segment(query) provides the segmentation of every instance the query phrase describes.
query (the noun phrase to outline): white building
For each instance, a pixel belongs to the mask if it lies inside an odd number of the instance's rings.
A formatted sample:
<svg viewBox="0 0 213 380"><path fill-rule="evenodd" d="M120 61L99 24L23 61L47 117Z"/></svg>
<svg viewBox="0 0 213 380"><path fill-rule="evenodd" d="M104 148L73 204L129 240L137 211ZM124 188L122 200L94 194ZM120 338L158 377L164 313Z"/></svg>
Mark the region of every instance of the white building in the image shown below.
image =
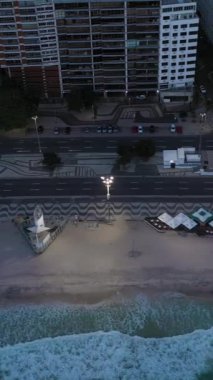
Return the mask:
<svg viewBox="0 0 213 380"><path fill-rule="evenodd" d="M198 9L200 13L200 21L203 28L210 41L213 43L213 25L212 21L213 13L213 1L211 0L198 0Z"/></svg>
<svg viewBox="0 0 213 380"><path fill-rule="evenodd" d="M159 60L159 91L161 99L168 103L171 102L190 102L192 98L196 64L197 44L198 37L199 19L196 12L197 8L195 0L162 0L162 3L160 15L160 37Z"/></svg>
<svg viewBox="0 0 213 380"><path fill-rule="evenodd" d="M174 164L174 168L192 168L198 166L201 162L201 157L198 153L197 155L194 147L181 147L183 148L179 148L176 150L164 150L163 153L163 160L164 168L171 168Z"/></svg>

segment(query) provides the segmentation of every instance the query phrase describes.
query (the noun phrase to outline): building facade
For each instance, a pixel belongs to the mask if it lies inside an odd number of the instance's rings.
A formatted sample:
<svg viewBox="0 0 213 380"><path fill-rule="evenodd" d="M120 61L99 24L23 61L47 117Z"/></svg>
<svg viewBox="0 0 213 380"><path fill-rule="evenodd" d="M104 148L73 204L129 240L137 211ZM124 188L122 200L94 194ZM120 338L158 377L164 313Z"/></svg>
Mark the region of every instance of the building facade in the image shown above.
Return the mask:
<svg viewBox="0 0 213 380"><path fill-rule="evenodd" d="M213 1L211 0L198 0L198 10L199 12L201 25L212 44L213 44L213 25L212 21L213 15Z"/></svg>
<svg viewBox="0 0 213 380"><path fill-rule="evenodd" d="M163 95L164 91L191 87L194 81L196 53L196 43L191 43L191 39L197 40L198 23L195 1L177 0L123 0L119 1L71 0L2 0L0 4L0 67L7 70L8 74L21 82L25 88L32 88L44 97L61 96L69 92L71 88L78 86L89 86L96 92L106 96L132 96L154 94L158 91ZM178 34L175 44L174 33ZM176 47L176 53L172 50Z"/></svg>
<svg viewBox="0 0 213 380"><path fill-rule="evenodd" d="M197 15L196 1L186 0L162 0L160 19L160 37L159 60L159 88L162 99L166 102L175 102L181 100L188 103L192 97L196 67L197 47L198 39L199 19Z"/></svg>

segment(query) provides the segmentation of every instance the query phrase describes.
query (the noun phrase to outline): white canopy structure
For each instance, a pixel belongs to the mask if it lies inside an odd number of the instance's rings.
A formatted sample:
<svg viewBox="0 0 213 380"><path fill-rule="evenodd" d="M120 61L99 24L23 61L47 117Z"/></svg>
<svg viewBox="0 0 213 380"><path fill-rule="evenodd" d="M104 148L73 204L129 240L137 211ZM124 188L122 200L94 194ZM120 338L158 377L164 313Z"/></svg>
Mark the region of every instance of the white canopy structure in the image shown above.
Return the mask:
<svg viewBox="0 0 213 380"><path fill-rule="evenodd" d="M213 227L213 220L208 223L211 227Z"/></svg>
<svg viewBox="0 0 213 380"><path fill-rule="evenodd" d="M181 223L177 220L179 219L173 218L171 218L166 224L172 228L173 229L177 228Z"/></svg>
<svg viewBox="0 0 213 380"><path fill-rule="evenodd" d="M182 224L186 227L186 228L190 230L194 228L197 224L195 221L188 217L187 218Z"/></svg>
<svg viewBox="0 0 213 380"><path fill-rule="evenodd" d="M158 218L159 220L166 224L168 224L168 222L172 219L173 219L169 214L165 212L166 213L161 214Z"/></svg>
<svg viewBox="0 0 213 380"><path fill-rule="evenodd" d="M208 211L203 208L198 209L196 212L195 211L192 215L192 217L196 219L200 222L202 223L206 223L208 219L209 220L212 216L212 214Z"/></svg>

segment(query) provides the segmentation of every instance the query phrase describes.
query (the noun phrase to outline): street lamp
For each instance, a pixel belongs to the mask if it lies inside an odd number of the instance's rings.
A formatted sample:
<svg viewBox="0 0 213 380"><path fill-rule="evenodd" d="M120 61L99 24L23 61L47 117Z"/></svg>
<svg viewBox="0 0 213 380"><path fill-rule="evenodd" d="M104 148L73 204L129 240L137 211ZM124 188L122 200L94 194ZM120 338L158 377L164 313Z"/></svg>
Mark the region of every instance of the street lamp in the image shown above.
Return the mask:
<svg viewBox="0 0 213 380"><path fill-rule="evenodd" d="M107 191L107 200L111 199L110 198L110 188L113 182L114 178L115 177L109 176L111 177L101 177L101 179L103 183L106 187Z"/></svg>
<svg viewBox="0 0 213 380"><path fill-rule="evenodd" d="M157 98L158 102L160 102L160 91L158 89L156 90Z"/></svg>
<svg viewBox="0 0 213 380"><path fill-rule="evenodd" d="M36 115L37 116L33 116L32 119L33 119L35 123L35 127L36 131L38 144L39 152L40 153L42 153L40 142L39 133L38 134L37 120L38 116Z"/></svg>

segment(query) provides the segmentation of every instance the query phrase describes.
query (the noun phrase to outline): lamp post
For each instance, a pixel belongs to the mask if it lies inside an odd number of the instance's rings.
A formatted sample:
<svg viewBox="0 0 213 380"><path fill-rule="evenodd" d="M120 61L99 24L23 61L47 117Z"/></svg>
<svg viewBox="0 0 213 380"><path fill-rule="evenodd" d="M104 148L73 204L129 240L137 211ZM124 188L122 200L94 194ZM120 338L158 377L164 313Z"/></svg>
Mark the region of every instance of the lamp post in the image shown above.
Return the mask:
<svg viewBox="0 0 213 380"><path fill-rule="evenodd" d="M107 200L111 199L110 198L110 188L113 182L114 178L115 177L109 176L111 177L103 177L102 175L101 179L103 183L106 187L107 191Z"/></svg>
<svg viewBox="0 0 213 380"><path fill-rule="evenodd" d="M202 145L202 126L200 126L199 135L199 147L198 149L201 155ZM200 113L200 123L205 122L206 120L206 115L207 117L206 113Z"/></svg>
<svg viewBox="0 0 213 380"><path fill-rule="evenodd" d="M37 116L33 116L32 119L33 119L35 123L35 127L36 131L38 144L39 152L40 153L42 153L40 141L38 130L37 123L38 116L36 115Z"/></svg>
<svg viewBox="0 0 213 380"><path fill-rule="evenodd" d="M158 89L156 90L157 98L158 102L160 102L160 91Z"/></svg>
<svg viewBox="0 0 213 380"><path fill-rule="evenodd" d="M101 179L103 183L106 187L107 191L106 198L107 196L107 201L111 200L110 199L110 188L114 180L114 177L110 176L111 177L101 177ZM110 203L108 203L108 220L110 224Z"/></svg>

